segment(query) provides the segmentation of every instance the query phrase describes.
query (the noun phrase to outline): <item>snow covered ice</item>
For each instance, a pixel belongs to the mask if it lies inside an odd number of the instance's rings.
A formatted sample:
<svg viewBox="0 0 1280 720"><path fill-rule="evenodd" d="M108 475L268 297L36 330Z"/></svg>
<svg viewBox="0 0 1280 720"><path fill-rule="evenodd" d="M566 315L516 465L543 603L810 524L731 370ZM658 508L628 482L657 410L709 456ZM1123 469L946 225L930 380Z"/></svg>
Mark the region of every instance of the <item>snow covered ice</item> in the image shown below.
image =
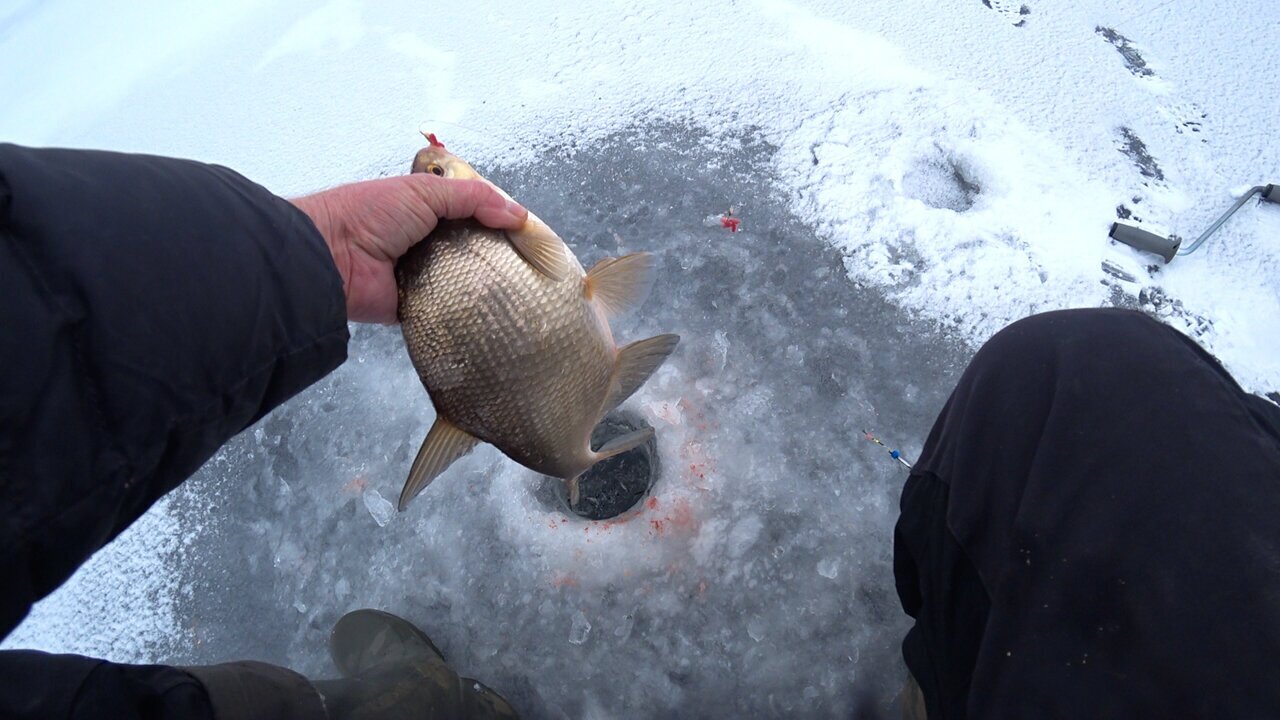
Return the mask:
<svg viewBox="0 0 1280 720"><path fill-rule="evenodd" d="M865 427L914 458L963 365L980 342L1011 320L1058 307L1118 305L1143 309L1195 337L1254 392L1280 390L1280 209L1245 209L1197 253L1168 265L1107 241L1108 224L1125 215L1156 231L1195 236L1247 185L1280 181L1280 148L1268 130L1280 77L1255 68L1275 66L1280 20L1248 3L1176 8L1155 0L1001 3L710 2L656 9L631 3L471 3L451 13L408 1L328 3L139 3L111 9L68 1L0 6L0 63L25 70L0 76L0 136L14 141L176 154L229 165L284 195L406 170L426 126L562 233L583 262L644 249L660 258L659 282L647 304L614 326L624 341L673 330L684 337L674 356L625 407L656 428L660 474L649 497L620 519L590 523L565 514L554 486L485 447L457 463L401 514L390 505L434 416L394 328L354 327L348 364L244 433L39 607L5 645L89 653L123 661L197 663L252 657L330 676L324 643L335 619L350 609L376 606L424 627L458 671L498 690L529 717L846 716L860 687L888 702L903 679L898 644L906 625L891 583L892 527L904 470L861 436ZM717 221L731 206L743 227L731 234Z"/></svg>

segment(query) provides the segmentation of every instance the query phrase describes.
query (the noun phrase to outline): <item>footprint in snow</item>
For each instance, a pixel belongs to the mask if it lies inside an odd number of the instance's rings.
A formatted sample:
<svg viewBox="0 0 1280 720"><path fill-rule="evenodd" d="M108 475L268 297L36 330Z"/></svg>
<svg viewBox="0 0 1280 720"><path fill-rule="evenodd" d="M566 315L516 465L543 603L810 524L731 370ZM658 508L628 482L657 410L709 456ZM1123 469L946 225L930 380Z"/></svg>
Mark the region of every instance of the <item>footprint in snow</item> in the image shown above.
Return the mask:
<svg viewBox="0 0 1280 720"><path fill-rule="evenodd" d="M1026 5L1014 0L982 0L983 5L997 12L1007 20L1015 27L1024 27L1026 22L1027 17L1030 13L1030 9Z"/></svg>
<svg viewBox="0 0 1280 720"><path fill-rule="evenodd" d="M1158 108L1160 114L1172 123L1177 134L1197 137L1201 143L1207 143L1208 141L1204 134L1207 115L1198 105L1192 102L1175 102Z"/></svg>
<svg viewBox="0 0 1280 720"><path fill-rule="evenodd" d="M1102 37L1108 44L1112 45L1121 56L1126 67L1131 74L1138 78L1156 79L1157 75L1147 62L1140 49L1128 38L1112 28L1099 25L1095 27L1095 33Z"/></svg>
<svg viewBox="0 0 1280 720"><path fill-rule="evenodd" d="M1099 25L1095 27L1095 33L1116 50L1126 70L1153 95L1155 115L1167 121L1174 134L1200 143L1188 147L1176 161L1184 164L1204 161L1206 152L1201 146L1207 143L1207 131L1208 115L1197 103L1175 97L1174 87L1159 74L1148 60L1150 52L1113 28ZM1149 189L1166 187L1165 173L1145 142L1133 128L1122 126L1117 129L1119 151L1131 160L1140 177L1138 181L1140 185L1132 188L1132 204L1123 203L1117 206L1117 218L1142 223L1136 207L1145 200L1151 199ZM1147 207L1159 219L1166 219L1167 212Z"/></svg>
<svg viewBox="0 0 1280 720"><path fill-rule="evenodd" d="M1164 185L1165 176L1158 162L1150 153L1146 144L1136 133L1133 129L1122 125L1118 130L1121 141L1119 148L1122 153L1131 159L1142 176L1150 181L1143 181L1143 185L1148 187L1153 183Z"/></svg>
<svg viewBox="0 0 1280 720"><path fill-rule="evenodd" d="M1134 78L1146 83L1152 83L1147 87L1163 95L1172 90L1167 81L1161 78L1145 57L1146 51L1129 38L1110 27L1096 26L1095 31L1102 39L1113 47L1120 56L1126 68ZM1157 109L1160 114L1171 122L1177 134L1195 136L1203 143L1207 142L1204 133L1207 114L1194 102L1174 100L1160 105Z"/></svg>

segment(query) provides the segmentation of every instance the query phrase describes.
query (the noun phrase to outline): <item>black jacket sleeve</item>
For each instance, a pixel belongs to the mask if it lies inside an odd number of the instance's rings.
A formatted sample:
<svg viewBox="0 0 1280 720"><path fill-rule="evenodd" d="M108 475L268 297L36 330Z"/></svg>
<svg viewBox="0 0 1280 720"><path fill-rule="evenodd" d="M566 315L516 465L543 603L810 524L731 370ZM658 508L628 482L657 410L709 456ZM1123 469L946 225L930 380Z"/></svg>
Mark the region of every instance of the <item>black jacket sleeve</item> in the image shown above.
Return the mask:
<svg viewBox="0 0 1280 720"><path fill-rule="evenodd" d="M10 632L34 603L60 585L87 558L206 461L222 443L344 361L348 336L341 282L322 237L307 217L292 205L226 168L175 159L101 152L29 149L0 143L0 537L4 550L0 557L0 637Z"/></svg>
<svg viewBox="0 0 1280 720"><path fill-rule="evenodd" d="M328 717L321 695L305 678L284 668L256 662L239 662L199 667L181 668L159 665L123 665L72 655L55 655L32 651L5 651L0 653L0 717L82 720L160 720L167 717L184 720L323 720Z"/></svg>

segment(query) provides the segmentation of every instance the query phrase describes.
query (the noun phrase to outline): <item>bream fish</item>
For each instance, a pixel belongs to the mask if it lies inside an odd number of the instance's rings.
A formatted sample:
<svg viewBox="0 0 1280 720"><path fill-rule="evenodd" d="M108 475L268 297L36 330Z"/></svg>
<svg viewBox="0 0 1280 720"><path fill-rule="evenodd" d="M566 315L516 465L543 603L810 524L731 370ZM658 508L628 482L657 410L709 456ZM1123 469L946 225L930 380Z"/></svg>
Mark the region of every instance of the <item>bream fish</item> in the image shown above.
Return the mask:
<svg viewBox="0 0 1280 720"><path fill-rule="evenodd" d="M668 333L617 347L608 318L641 304L652 286L656 267L652 255L639 253L603 260L586 272L566 244L532 212L524 226L511 232L489 229L472 220L442 221L426 241L417 244L397 262L398 314L410 357L438 415L415 459L398 502L401 510L435 478L480 442L488 442L526 468L567 481L571 505L578 505L577 478L595 463L645 443L653 434L651 427L617 437L594 451L589 444L592 431L604 416L632 395L673 351L680 337ZM417 153L410 171L452 178L483 178L430 134L430 145Z"/></svg>

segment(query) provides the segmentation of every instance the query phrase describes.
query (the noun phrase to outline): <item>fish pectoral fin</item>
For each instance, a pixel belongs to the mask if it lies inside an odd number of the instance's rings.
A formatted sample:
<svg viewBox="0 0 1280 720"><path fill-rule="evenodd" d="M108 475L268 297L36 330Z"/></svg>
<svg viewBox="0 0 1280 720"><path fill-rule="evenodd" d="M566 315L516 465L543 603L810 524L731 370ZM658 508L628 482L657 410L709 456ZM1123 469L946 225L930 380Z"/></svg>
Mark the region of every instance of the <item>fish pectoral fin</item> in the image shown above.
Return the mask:
<svg viewBox="0 0 1280 720"><path fill-rule="evenodd" d="M595 454L596 462L631 450L646 442L654 436L654 430L651 426L616 437L604 444Z"/></svg>
<svg viewBox="0 0 1280 720"><path fill-rule="evenodd" d="M531 213L521 228L506 231L507 236L518 254L534 268L556 282L563 280L569 275L570 265L567 255L567 248L562 240L552 229Z"/></svg>
<svg viewBox="0 0 1280 720"><path fill-rule="evenodd" d="M674 334L665 334L631 343L620 350L614 369L610 392L603 410L607 412L617 407L634 393L666 359L674 349L679 341L679 336Z"/></svg>
<svg viewBox="0 0 1280 720"><path fill-rule="evenodd" d="M618 315L639 306L651 291L656 275L656 261L651 254L642 252L602 260L592 267L586 276L584 293L586 300L599 302L609 316Z"/></svg>
<svg viewBox="0 0 1280 720"><path fill-rule="evenodd" d="M411 500L415 497L440 474L459 458L470 452L480 440L460 429L442 417L438 416L427 435L411 467L410 472L399 499L398 508L402 512Z"/></svg>

